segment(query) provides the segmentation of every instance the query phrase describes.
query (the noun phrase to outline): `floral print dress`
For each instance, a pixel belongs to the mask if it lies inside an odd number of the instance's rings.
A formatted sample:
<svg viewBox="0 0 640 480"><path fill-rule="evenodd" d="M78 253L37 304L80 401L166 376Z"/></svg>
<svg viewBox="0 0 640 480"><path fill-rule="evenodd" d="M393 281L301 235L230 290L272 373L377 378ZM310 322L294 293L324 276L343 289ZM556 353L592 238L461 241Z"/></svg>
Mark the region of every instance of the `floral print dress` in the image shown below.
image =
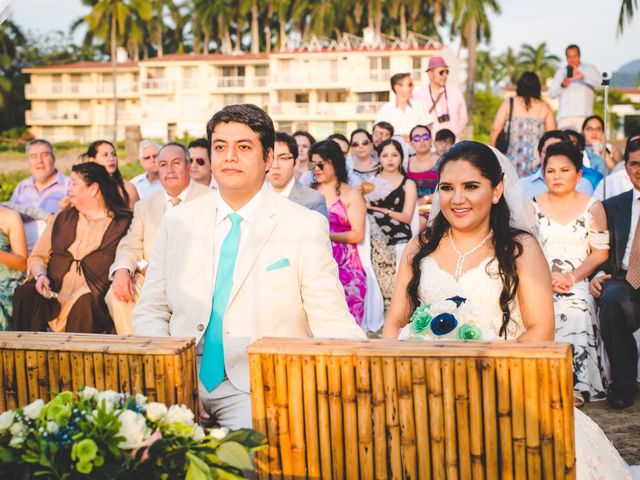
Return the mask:
<svg viewBox="0 0 640 480"><path fill-rule="evenodd" d="M12 269L1 263L0 264L0 332L11 329L12 302L15 288L19 285L23 276L22 272ZM0 230L0 250L11 253L11 249L8 236L3 230Z"/></svg>
<svg viewBox="0 0 640 480"><path fill-rule="evenodd" d="M520 177L525 177L535 172L540 165L536 155L537 145L545 130L544 119L524 116L513 116L511 126L508 149L506 155L509 158L516 169Z"/></svg>
<svg viewBox="0 0 640 480"><path fill-rule="evenodd" d="M606 397L599 358L599 338L595 305L594 301L588 290L588 279L576 283L567 294L554 294L555 330L555 341L571 343L573 347L574 389L588 396L590 400L600 400ZM592 245L602 248L609 248L600 244L603 232L590 231L591 217L590 209L597 200L592 197L583 212L575 219L565 224L559 223L542 213L535 199L533 203L536 210L540 240L551 271L565 273L570 272L581 265L590 253Z"/></svg>

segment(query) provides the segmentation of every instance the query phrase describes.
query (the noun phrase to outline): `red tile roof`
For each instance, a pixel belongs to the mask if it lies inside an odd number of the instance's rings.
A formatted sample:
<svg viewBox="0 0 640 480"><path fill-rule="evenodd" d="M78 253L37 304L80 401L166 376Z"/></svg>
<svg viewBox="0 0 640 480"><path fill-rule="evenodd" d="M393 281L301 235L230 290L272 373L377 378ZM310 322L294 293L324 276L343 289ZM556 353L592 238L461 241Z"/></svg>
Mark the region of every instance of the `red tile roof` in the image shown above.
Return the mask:
<svg viewBox="0 0 640 480"><path fill-rule="evenodd" d="M108 69L112 68L112 64L109 62L85 61L66 64L47 65L47 66L28 67L23 70L27 72L31 70L51 70L74 69L81 69L85 70L96 69ZM132 61L119 63L117 65L118 68L136 68L139 62Z"/></svg>

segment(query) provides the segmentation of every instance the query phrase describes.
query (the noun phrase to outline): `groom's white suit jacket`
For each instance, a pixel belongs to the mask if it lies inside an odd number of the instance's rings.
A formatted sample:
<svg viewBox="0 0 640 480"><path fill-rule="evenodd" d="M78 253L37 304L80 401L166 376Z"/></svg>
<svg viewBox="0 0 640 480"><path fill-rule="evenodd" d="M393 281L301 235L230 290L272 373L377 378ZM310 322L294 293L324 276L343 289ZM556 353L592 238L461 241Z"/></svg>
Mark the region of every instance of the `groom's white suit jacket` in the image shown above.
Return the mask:
<svg viewBox="0 0 640 480"><path fill-rule="evenodd" d="M237 258L232 289L223 323L223 336L226 374L236 388L249 393L249 377L247 347L252 341L264 336L343 338L365 339L365 335L349 312L331 248L327 220L321 215L298 205L268 188L263 188L256 215ZM217 194L211 193L174 208L165 215L157 235L144 286L133 314L133 326L136 335L194 337L198 343L205 333L211 312L215 269L214 244Z"/></svg>

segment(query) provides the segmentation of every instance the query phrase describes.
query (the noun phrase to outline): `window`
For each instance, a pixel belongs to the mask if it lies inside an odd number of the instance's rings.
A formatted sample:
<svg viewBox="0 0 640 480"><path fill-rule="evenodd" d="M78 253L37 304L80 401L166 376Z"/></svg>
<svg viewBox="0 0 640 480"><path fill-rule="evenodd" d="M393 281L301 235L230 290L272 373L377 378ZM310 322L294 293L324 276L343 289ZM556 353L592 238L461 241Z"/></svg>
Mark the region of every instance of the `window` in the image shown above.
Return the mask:
<svg viewBox="0 0 640 480"><path fill-rule="evenodd" d="M224 97L224 104L227 105L237 104L241 104L245 103L245 95L241 94L225 94Z"/></svg>
<svg viewBox="0 0 640 480"><path fill-rule="evenodd" d="M256 77L267 77L268 75L268 66L266 65L256 65L255 68L255 73Z"/></svg>
<svg viewBox="0 0 640 480"><path fill-rule="evenodd" d="M243 66L223 66L222 69L222 76L225 77L244 77L245 75L245 67Z"/></svg>
<svg viewBox="0 0 640 480"><path fill-rule="evenodd" d="M369 58L370 64L370 70L388 70L389 68L389 58L390 57L387 56L383 57L371 57Z"/></svg>
<svg viewBox="0 0 640 480"><path fill-rule="evenodd" d="M295 94L295 103L309 103L309 94Z"/></svg>

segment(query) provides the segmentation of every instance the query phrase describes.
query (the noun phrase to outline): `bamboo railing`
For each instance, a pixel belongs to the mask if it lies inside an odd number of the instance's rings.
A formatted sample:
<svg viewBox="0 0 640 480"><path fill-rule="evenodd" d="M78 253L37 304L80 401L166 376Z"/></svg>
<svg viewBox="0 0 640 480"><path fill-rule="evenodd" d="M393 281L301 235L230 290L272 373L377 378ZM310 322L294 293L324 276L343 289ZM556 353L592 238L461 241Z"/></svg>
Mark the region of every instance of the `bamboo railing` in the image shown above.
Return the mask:
<svg viewBox="0 0 640 480"><path fill-rule="evenodd" d="M568 344L500 342L414 342L376 341L360 342L273 338L259 340L249 347L253 425L268 438L268 449L256 454L256 468L259 479L461 479L575 479L575 461L572 395L572 358Z"/></svg>
<svg viewBox="0 0 640 480"><path fill-rule="evenodd" d="M149 401L156 401L168 404L184 404L196 412L198 388L195 365L195 345L193 339L170 337L150 337L32 332L0 332L0 411L24 406L41 397L46 401L59 392L67 390L77 392L83 386L91 386L103 391L109 389L120 392L146 395Z"/></svg>

